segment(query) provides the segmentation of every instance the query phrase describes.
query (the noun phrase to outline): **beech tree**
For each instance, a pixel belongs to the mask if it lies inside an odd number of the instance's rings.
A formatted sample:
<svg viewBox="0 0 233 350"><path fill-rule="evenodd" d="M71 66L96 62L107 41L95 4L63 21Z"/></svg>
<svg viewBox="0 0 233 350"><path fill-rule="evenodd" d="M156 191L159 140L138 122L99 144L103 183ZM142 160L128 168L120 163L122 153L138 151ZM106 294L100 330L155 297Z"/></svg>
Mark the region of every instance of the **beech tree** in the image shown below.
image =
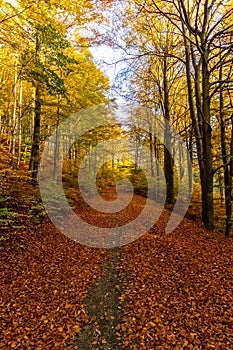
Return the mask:
<svg viewBox="0 0 233 350"><path fill-rule="evenodd" d="M128 1L129 7L126 23L128 27L136 29L137 33L143 32L144 37L148 39L147 43L141 51L136 49L138 41L135 34L132 42L134 47L131 53L138 59L142 59L146 56L158 55L160 58L164 57L164 63L171 57L178 59L185 69L185 73L188 95L189 112L192 123L192 129L194 133L199 168L202 193L202 219L206 228L213 230L214 226L213 187L213 179L214 173L213 160L212 125L213 121L212 108L212 102L218 92L232 81L231 71L232 53L231 37L232 27L232 1L215 1L203 0L189 1L181 0L177 1L151 0ZM161 23L159 30L162 33L169 33L165 25L167 21L171 24L174 37L178 38L179 46L165 53L155 51L157 42L153 40L154 23ZM162 88L162 92L168 100L169 93L165 84ZM224 67L224 73L220 80L217 72L220 67ZM219 49L219 39L224 37L224 45ZM132 31L128 30L128 36L132 35ZM125 39L128 44L130 39Z"/></svg>

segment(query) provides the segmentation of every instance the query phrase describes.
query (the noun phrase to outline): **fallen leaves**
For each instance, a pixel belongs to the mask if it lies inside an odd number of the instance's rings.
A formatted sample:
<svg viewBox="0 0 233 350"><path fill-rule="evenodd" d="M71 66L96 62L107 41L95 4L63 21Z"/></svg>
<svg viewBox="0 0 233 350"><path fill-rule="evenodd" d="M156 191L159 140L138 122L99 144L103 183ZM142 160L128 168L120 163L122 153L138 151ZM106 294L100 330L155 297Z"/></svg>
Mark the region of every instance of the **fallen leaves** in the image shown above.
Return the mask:
<svg viewBox="0 0 233 350"><path fill-rule="evenodd" d="M20 249L10 238L1 250L0 263L0 274L1 278L0 293L0 304L1 312L0 321L1 325L0 348L5 350L10 349L47 349L73 349L73 342L75 334L88 322L89 318L82 301L90 287L100 273L102 263L105 258L105 252L81 246L65 237L57 231L49 220L45 219L43 224L40 228L28 222L27 230L19 229L16 235L25 242L25 249ZM18 187L14 184L14 199L18 204L16 209L20 212L25 210L24 220L26 220L26 214L28 210L25 206L26 194L28 190L28 205L30 205L30 194L32 190L30 184L24 187L25 198L21 199L22 186L19 182ZM7 236L11 237L11 232L6 232Z"/></svg>
<svg viewBox="0 0 233 350"><path fill-rule="evenodd" d="M165 211L153 229L138 240L122 248L122 256L118 268L119 274L128 271L128 285L123 295L119 296L120 309L124 314L119 323L115 328L116 337L121 343L123 349L147 350L158 349L231 349L233 345L233 279L233 265L232 261L233 247L232 240L216 237L208 239L202 234L203 228L198 224L185 219L173 234L165 235L164 229L169 213ZM39 230L29 224L27 231L21 229L17 235L26 242L24 250L9 241L1 252L1 297L0 301L2 330L0 338L0 348L5 350L18 348L36 350L73 349L74 336L81 333L83 326L89 323L90 319L83 301L90 288L100 276L102 264L106 256L104 250L87 248L71 241L56 231L47 218ZM102 344L106 346L106 339L96 327L96 334L101 340ZM102 318L114 321L116 317L103 311ZM116 288L121 289L121 284L117 282ZM109 297L106 293L105 300Z"/></svg>
<svg viewBox="0 0 233 350"><path fill-rule="evenodd" d="M123 268L130 270L129 285L127 290L121 298L121 302L125 302L124 310L126 315L124 337L129 343L129 350L135 343L140 345L136 348L150 349L154 347L158 349L210 349L214 343L215 349L233 348L232 316L233 312L233 265L232 260L233 244L232 240L215 237L211 240L201 235L202 227L198 223L194 223L185 219L180 225L175 232L169 235L164 235L163 231L168 213L164 212L155 228L135 242L123 248L124 252L122 262ZM156 240L150 239L154 232L158 235Z"/></svg>

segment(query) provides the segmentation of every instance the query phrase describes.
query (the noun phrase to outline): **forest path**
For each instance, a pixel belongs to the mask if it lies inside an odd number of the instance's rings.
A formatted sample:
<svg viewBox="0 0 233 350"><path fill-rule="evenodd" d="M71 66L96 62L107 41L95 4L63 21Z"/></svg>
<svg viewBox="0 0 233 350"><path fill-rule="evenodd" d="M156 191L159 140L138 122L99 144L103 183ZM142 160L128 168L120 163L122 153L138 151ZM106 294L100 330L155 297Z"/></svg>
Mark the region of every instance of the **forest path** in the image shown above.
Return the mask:
<svg viewBox="0 0 233 350"><path fill-rule="evenodd" d="M122 270L121 261L123 252L121 247L115 247L117 248L107 249L106 259L103 265L100 277L91 287L84 300L84 304L90 318L90 322L83 327L80 332L75 338L74 344L80 350L85 350L87 349L116 350L124 348L124 341L123 332L119 326L124 315L123 308L124 304L120 299L122 295L126 290L130 271ZM133 204L121 213L117 211L112 215L98 213L98 225L109 223L114 227L123 225L142 211L145 203L145 198L135 195L131 204ZM102 194L102 198L108 201L116 200L116 193L114 187L110 187ZM127 207L126 203L130 202L131 196L122 189L120 195L121 195L122 207ZM92 221L96 220L96 214L91 211L85 210L85 217Z"/></svg>
<svg viewBox="0 0 233 350"><path fill-rule="evenodd" d="M173 233L166 235L165 228L171 212L165 209L159 219L149 231L136 240L120 248L109 249L91 248L77 243L60 233L45 214L36 188L27 183L9 179L2 189L0 206L2 214L4 213L0 244L0 293L1 321L0 349L7 350L15 349L58 350L90 349L94 350L117 349L135 350L198 349L233 349L232 317L233 311L233 241L216 232L207 232L199 221L194 222L185 218ZM123 223L131 220L140 212L146 200L139 196L135 196L131 207L114 217ZM84 204L80 205L79 195L72 190L80 214L105 225L113 223L113 219L110 215L104 220L102 215L90 211ZM105 193L111 199L114 193Z"/></svg>

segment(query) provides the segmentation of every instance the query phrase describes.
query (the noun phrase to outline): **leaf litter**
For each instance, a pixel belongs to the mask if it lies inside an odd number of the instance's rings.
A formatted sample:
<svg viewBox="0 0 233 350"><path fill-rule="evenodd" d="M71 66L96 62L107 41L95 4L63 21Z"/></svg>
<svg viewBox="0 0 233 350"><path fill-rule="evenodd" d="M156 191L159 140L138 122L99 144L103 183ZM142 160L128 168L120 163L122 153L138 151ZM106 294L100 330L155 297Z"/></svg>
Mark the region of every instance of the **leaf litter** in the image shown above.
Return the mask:
<svg viewBox="0 0 233 350"><path fill-rule="evenodd" d="M30 184L19 183L7 188L7 196L14 198L14 207L19 215L19 223L14 223L15 229L9 226L1 235L1 264L0 270L1 278L0 294L1 322L0 349L82 349L78 343L81 335L88 329L93 332L89 349L107 349L113 338L115 342L110 349L233 349L233 288L232 239L226 239L222 235L206 231L200 223L185 219L172 234L165 235L165 227L171 212L165 210L156 224L138 240L119 249L117 253L112 250L97 249L86 247L72 241L60 233L46 216L40 226L27 217L30 204L31 193L34 188ZM135 196L133 211L138 207L139 213L144 202L140 196ZM82 207L76 208L85 216L91 217L96 215ZM90 301L90 297L99 285L99 299ZM129 207L125 213L128 217L126 221L134 215ZM94 309L98 302L99 304L96 315ZM21 198L23 185L25 197Z"/></svg>

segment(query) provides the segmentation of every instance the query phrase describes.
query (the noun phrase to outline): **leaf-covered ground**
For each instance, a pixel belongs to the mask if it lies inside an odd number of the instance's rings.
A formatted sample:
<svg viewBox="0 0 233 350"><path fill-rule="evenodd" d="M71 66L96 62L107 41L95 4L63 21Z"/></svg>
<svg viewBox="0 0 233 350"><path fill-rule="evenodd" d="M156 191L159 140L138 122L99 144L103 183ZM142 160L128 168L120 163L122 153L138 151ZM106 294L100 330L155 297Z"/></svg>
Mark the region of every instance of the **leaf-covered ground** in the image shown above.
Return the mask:
<svg viewBox="0 0 233 350"><path fill-rule="evenodd" d="M4 184L0 207L3 213L0 246L1 260L0 275L1 281L0 292L1 322L0 349L82 349L233 349L233 265L232 261L233 251L232 239L225 239L222 235L210 233L203 229L201 223L185 219L172 234L165 235L164 228L170 214L169 210L164 210L163 215L151 230L136 241L116 250L95 249L82 246L70 240L57 231L45 214L38 198L38 191L25 182L12 180ZM145 201L139 196L135 196L132 214L128 208L126 221L135 214L136 205L139 213ZM82 206L83 216L94 216Z"/></svg>
<svg viewBox="0 0 233 350"><path fill-rule="evenodd" d="M131 270L131 274L129 278L129 285L122 299L127 301L125 308L125 316L123 323L126 330L125 345L129 344L129 349L233 349L233 265L232 261L233 253L233 247L232 240L227 240L220 237L213 237L204 231L199 225L185 219L172 235L163 235L163 221L165 214L151 233L146 235L139 240L124 248L122 267Z"/></svg>

